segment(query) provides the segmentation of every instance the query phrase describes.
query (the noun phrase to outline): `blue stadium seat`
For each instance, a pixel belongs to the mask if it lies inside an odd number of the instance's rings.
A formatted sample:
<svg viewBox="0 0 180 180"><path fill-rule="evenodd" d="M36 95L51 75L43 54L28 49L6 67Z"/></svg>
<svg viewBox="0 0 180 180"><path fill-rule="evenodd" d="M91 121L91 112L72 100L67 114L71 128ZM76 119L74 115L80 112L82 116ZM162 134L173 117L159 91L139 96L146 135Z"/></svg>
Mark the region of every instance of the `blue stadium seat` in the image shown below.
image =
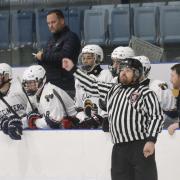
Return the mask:
<svg viewBox="0 0 180 180"><path fill-rule="evenodd" d="M140 3L135 3L131 2L130 4L118 4L117 7L139 7L140 5Z"/></svg>
<svg viewBox="0 0 180 180"><path fill-rule="evenodd" d="M36 34L37 44L37 48L39 48L39 49L44 47L46 44L51 34L48 28L47 21L46 23L46 18L47 12L50 10L37 10L36 13L36 18L35 16L36 22Z"/></svg>
<svg viewBox="0 0 180 180"><path fill-rule="evenodd" d="M10 36L9 29L9 20L10 16L8 11L0 11L0 26L1 30L0 37L0 49L5 49L9 48L10 37L9 34Z"/></svg>
<svg viewBox="0 0 180 180"><path fill-rule="evenodd" d="M63 8L59 9L63 12L65 23L67 25L69 25L69 9L61 9Z"/></svg>
<svg viewBox="0 0 180 180"><path fill-rule="evenodd" d="M92 9L98 9L96 10L101 9L109 11L108 12L108 18L109 16L108 22L108 26L111 22L111 18L110 15L112 10L115 8L115 4L103 4L101 5L94 5L93 4Z"/></svg>
<svg viewBox="0 0 180 180"><path fill-rule="evenodd" d="M133 24L134 34L135 36L140 38L151 43L155 43L155 45L158 41L158 29L159 31L158 22L158 7L153 6L151 7L141 6L143 7L135 7L133 8L134 16L134 20Z"/></svg>
<svg viewBox="0 0 180 180"><path fill-rule="evenodd" d="M85 10L84 15L84 38L85 44L91 43L100 44L98 45L103 45L107 44L107 33L108 15L108 11L104 9L93 9L89 10Z"/></svg>
<svg viewBox="0 0 180 180"><path fill-rule="evenodd" d="M31 11L15 11L13 12L12 13L12 28L11 32L12 34L12 47L14 48L19 47L23 47L29 45L27 46L33 45L33 37L34 33L33 29L34 25L34 19L33 12Z"/></svg>
<svg viewBox="0 0 180 180"><path fill-rule="evenodd" d="M72 31L76 33L79 37L80 39L81 37L81 27L82 29L81 20L82 20L81 15L81 11L79 9L73 8L74 9L69 9L69 23L68 23L71 30Z"/></svg>
<svg viewBox="0 0 180 180"><path fill-rule="evenodd" d="M178 5L179 6L180 5L180 1L170 1L169 0L168 5L173 5L174 6Z"/></svg>
<svg viewBox="0 0 180 180"><path fill-rule="evenodd" d="M122 8L114 8L111 13L111 24L109 26L109 38L110 44L114 45L123 44L127 44L129 43L130 35L131 35L130 30L130 14L129 9L128 7L124 8L126 7Z"/></svg>
<svg viewBox="0 0 180 180"><path fill-rule="evenodd" d="M169 6L160 7L160 44L173 43L180 43L180 18L179 20L180 14L180 5L178 6L171 6L167 5Z"/></svg>
<svg viewBox="0 0 180 180"><path fill-rule="evenodd" d="M157 7L166 5L166 2L145 2L147 3L142 3L142 6L157 6Z"/></svg>

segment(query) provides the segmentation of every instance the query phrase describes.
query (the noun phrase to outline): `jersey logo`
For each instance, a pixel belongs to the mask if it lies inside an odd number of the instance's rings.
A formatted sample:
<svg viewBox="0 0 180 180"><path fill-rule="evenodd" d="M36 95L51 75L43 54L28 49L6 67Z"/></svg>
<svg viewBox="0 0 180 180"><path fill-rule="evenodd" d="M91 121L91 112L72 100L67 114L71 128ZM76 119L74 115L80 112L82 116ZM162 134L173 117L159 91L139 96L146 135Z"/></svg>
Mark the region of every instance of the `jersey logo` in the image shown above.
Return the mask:
<svg viewBox="0 0 180 180"><path fill-rule="evenodd" d="M48 94L50 95L46 95L45 98L47 102L49 102L51 98L52 100L54 96L53 94Z"/></svg>
<svg viewBox="0 0 180 180"><path fill-rule="evenodd" d="M130 95L130 99L131 103L132 103L136 102L139 97L140 97L140 93L136 92L134 92Z"/></svg>

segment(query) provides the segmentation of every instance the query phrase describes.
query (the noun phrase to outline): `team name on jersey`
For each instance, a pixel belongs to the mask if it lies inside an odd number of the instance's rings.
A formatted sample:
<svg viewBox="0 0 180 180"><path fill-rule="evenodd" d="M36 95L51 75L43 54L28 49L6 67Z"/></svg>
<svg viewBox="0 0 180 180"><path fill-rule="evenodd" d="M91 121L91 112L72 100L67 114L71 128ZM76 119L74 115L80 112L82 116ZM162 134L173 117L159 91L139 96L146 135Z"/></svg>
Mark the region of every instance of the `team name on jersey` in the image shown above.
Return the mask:
<svg viewBox="0 0 180 180"><path fill-rule="evenodd" d="M23 105L21 104L16 104L12 106L11 106L14 111L17 112L23 110L25 110ZM11 114L12 112L8 109L10 108L6 108L2 110L0 110L0 118L5 115Z"/></svg>

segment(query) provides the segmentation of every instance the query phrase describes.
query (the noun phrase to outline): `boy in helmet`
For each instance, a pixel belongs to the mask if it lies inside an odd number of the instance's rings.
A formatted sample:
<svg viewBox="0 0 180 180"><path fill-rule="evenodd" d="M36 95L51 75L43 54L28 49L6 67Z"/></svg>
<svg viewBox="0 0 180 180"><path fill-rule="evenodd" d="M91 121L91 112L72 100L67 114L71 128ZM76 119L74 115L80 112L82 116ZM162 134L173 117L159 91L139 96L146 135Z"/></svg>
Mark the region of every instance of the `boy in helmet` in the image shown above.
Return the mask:
<svg viewBox="0 0 180 180"><path fill-rule="evenodd" d="M76 115L76 112L73 100L72 99L65 91L54 85L46 81L46 72L44 68L42 66L38 65L32 65L25 70L23 74L22 83L23 87L29 98L30 102L27 107L27 117L23 118L24 128L37 129L35 128L44 129L52 129L67 128L71 127L72 124L67 124L70 122L65 120Z"/></svg>
<svg viewBox="0 0 180 180"><path fill-rule="evenodd" d="M172 91L168 88L168 84L165 82L161 80L150 78L149 75L151 69L151 65L148 57L144 56L137 56L133 58L140 60L139 61L142 63L143 67L144 74L143 76L143 80L149 80L149 88L156 93L157 96L162 108L164 113L166 117L166 120L164 124L164 128L166 128L170 125L169 124L173 122L174 121L170 118L174 118L176 115L176 110L175 112L176 106L176 102L175 98L172 93Z"/></svg>
<svg viewBox="0 0 180 180"><path fill-rule="evenodd" d="M85 46L82 50L81 54L79 56L79 63L82 71L94 79L101 82L109 82L114 78L109 70L103 70L100 65L103 62L104 56L102 48L98 45L92 44L90 44ZM98 98L93 96L84 90L83 86L81 86L81 84L76 78L75 83L76 92L75 97L75 104L79 111L80 109L83 110L77 114L77 117L82 121L83 121L88 118L92 118L90 117L95 114L99 114L100 115L102 111L99 107L98 100ZM88 103L85 103L90 101L92 105L86 104Z"/></svg>
<svg viewBox="0 0 180 180"><path fill-rule="evenodd" d="M19 140L21 139L22 131L22 126L21 117L26 113L26 109L27 99L24 94L22 90L21 86L19 82L13 79L12 74L12 70L10 66L8 64L4 63L0 63L0 127L1 129L4 133L9 135L12 139Z"/></svg>
<svg viewBox="0 0 180 180"><path fill-rule="evenodd" d="M114 82L118 81L119 67L119 63L122 59L123 60L127 58L130 58L134 56L135 56L134 50L131 47L125 46L126 47L120 46L116 48L115 48L111 54L111 57L112 63L109 67L109 71L110 70L114 78L112 81L113 82Z"/></svg>
<svg viewBox="0 0 180 180"><path fill-rule="evenodd" d="M111 175L112 180L122 179L135 180L157 180L157 172L155 158L155 143L160 132L161 132L164 119L163 118L163 113L157 97L153 91L149 89L147 80L142 82L143 70L143 66L139 60L131 58L127 58L121 62L120 66L119 77L120 83L114 85L95 81L91 78L83 73L79 70L74 68L74 63L70 60L63 60L63 67L67 70L74 72L74 76L85 86L85 90L94 95L97 95L107 102L107 109L110 125L110 133L114 144L112 152Z"/></svg>

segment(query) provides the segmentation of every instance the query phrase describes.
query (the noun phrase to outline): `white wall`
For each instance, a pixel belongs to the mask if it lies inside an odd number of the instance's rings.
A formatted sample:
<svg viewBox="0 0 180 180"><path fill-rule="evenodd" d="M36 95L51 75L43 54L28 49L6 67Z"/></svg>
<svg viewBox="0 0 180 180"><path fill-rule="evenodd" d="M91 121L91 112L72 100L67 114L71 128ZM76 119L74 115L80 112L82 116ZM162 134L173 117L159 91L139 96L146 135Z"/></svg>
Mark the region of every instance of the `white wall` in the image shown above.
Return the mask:
<svg viewBox="0 0 180 180"><path fill-rule="evenodd" d="M110 180L110 163L112 144L109 135L99 130L36 130L32 131L25 131L21 141L15 141L0 132L0 179L3 180ZM179 174L180 152L179 154L180 145L179 141L180 137L180 130L172 137L168 135L166 130L164 130L159 137L156 147L156 156L158 168L159 180L179 180Z"/></svg>
<svg viewBox="0 0 180 180"><path fill-rule="evenodd" d="M152 66L151 70L150 77L157 79L163 80L167 82L169 85L170 83L170 69L173 65L173 63L167 63L163 64L154 64L150 65ZM25 67L19 68L19 67L17 68L13 68L13 72L15 77L17 76L22 77L22 75L24 71ZM107 68L106 64L105 66L104 64L103 68Z"/></svg>
<svg viewBox="0 0 180 180"><path fill-rule="evenodd" d="M171 67L176 63L166 63L164 64L153 64L151 65L152 69L151 67L150 77L156 79L163 80L169 84L170 85L171 85L170 80Z"/></svg>

